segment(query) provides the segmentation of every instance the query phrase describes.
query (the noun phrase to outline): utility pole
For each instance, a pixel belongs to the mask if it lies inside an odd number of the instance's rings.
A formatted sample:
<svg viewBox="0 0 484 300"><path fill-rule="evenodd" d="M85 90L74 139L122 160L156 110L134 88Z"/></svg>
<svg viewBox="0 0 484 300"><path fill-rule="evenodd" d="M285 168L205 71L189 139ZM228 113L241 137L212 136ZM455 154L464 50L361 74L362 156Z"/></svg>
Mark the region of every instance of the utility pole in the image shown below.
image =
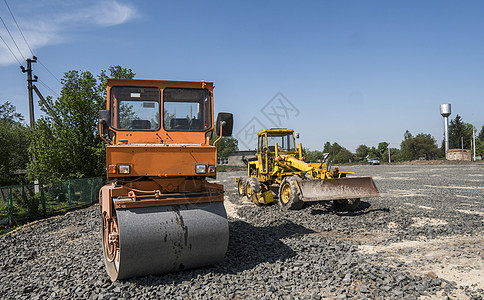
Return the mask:
<svg viewBox="0 0 484 300"><path fill-rule="evenodd" d="M21 68L23 73L27 72L28 91L29 101L30 126L31 131L33 132L34 130L34 124L35 120L34 115L33 91L32 82L37 82L37 76L34 76L34 79L32 79L32 71L31 64L36 62L37 58L33 55L33 59L28 58L26 61L27 61L27 67L26 69L22 66L19 67Z"/></svg>
<svg viewBox="0 0 484 300"><path fill-rule="evenodd" d="M461 137L461 151L462 155L461 159L464 160L464 152L463 141L463 137Z"/></svg>
<svg viewBox="0 0 484 300"><path fill-rule="evenodd" d="M33 86L32 82L37 82L37 76L34 76L34 79L32 79L32 70L31 66L32 62L36 63L37 59L34 55L33 59L27 58L27 70L22 65L20 67L23 73L27 73L28 90L29 104L30 124L30 128L32 135L31 147L34 147L34 129L35 121L34 114L33 91ZM38 180L34 178L34 193L37 194L39 190ZM35 163L35 156L32 150L32 162Z"/></svg>
<svg viewBox="0 0 484 300"><path fill-rule="evenodd" d="M31 146L34 147L35 140L33 135L35 124L34 110L33 93L35 91L40 100L48 110L49 114L53 117L56 122L60 124L60 120L51 108L36 86L32 82L37 82L38 78L36 75L32 76L32 63L37 63L37 57L33 56L32 60L31 58L26 59L27 64L27 68L20 66L23 73L27 73L28 90L29 104L30 126L32 133L32 137ZM38 180L34 179L34 186L35 194L39 192ZM32 150L32 162L35 162L35 156Z"/></svg>
<svg viewBox="0 0 484 300"><path fill-rule="evenodd" d="M472 138L473 144L473 161L477 160L476 159L476 146L475 142L476 144L475 139L475 130L473 127L473 140Z"/></svg>
<svg viewBox="0 0 484 300"><path fill-rule="evenodd" d="M60 124L61 122L58 116L54 112L43 96L38 89L32 82L37 82L38 78L36 75L32 76L32 71L31 64L37 62L37 57L33 55L33 59L27 59L27 68L20 66L23 73L27 73L28 89L29 102L30 122L30 128L33 133L35 121L34 114L33 92L35 91L40 100L48 111L51 116L53 117L56 122Z"/></svg>

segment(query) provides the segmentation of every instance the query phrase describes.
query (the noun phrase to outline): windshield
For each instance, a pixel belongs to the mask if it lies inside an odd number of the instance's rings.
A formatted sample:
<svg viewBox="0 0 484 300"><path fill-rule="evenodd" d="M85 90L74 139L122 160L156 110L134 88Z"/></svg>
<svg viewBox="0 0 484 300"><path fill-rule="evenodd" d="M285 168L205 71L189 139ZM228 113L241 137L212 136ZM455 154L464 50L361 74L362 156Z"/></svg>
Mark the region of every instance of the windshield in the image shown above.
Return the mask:
<svg viewBox="0 0 484 300"><path fill-rule="evenodd" d="M267 140L268 148L269 152L275 152L275 143L277 143L279 148L278 151L287 152L295 152L294 139L293 134L291 133L282 133L278 134L272 133L271 134L267 136Z"/></svg>
<svg viewBox="0 0 484 300"><path fill-rule="evenodd" d="M113 127L119 130L158 130L160 127L160 90L157 88L121 87L113 87L111 90L111 107L113 107L112 111Z"/></svg>
<svg viewBox="0 0 484 300"><path fill-rule="evenodd" d="M208 90L204 89L176 88L165 88L163 91L163 125L165 130L170 131L203 131L211 128L212 124L211 113L211 107L210 94Z"/></svg>

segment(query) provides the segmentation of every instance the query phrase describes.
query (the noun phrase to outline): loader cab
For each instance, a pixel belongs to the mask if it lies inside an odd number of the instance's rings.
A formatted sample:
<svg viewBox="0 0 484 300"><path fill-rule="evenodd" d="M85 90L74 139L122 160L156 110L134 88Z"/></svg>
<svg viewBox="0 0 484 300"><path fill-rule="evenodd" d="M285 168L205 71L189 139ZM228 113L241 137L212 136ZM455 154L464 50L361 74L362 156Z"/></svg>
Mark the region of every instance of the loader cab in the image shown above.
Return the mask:
<svg viewBox="0 0 484 300"><path fill-rule="evenodd" d="M258 152L257 150L258 160L261 165L259 166L262 173L266 173L271 171L270 169L273 164L269 162L271 162L276 154L276 152L282 154L296 153L295 141L294 134L293 130L281 128L275 129L270 129L259 132L258 137Z"/></svg>
<svg viewBox="0 0 484 300"><path fill-rule="evenodd" d="M277 146L278 153L279 152L296 152L293 133L291 132L283 132L281 133L270 133L267 135L267 139L268 151L271 153L275 153L276 147Z"/></svg>

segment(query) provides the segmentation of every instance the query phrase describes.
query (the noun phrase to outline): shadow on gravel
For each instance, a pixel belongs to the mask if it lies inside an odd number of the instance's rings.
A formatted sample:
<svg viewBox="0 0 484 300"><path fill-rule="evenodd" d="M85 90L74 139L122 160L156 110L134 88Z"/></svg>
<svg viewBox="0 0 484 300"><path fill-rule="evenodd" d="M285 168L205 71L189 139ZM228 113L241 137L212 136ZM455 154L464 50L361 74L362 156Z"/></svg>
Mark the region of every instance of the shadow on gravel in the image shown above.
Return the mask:
<svg viewBox="0 0 484 300"><path fill-rule="evenodd" d="M321 202L325 207L325 209L318 208L314 208L311 210L311 214L314 215L335 214L339 216L359 216L367 214L373 212L390 212L390 209L386 208L372 209L368 209L372 206L369 202L361 201L359 206L357 210L353 211L341 211L335 209L331 202L327 201L325 202Z"/></svg>
<svg viewBox="0 0 484 300"><path fill-rule="evenodd" d="M182 271L175 273L157 276L151 275L127 280L127 281L146 286L153 286L169 284L176 284L188 281L199 276L204 276L210 273L223 274L236 274L246 270L249 270L263 263L272 263L278 261L284 261L292 257L296 256L296 252L280 240L288 237L307 234L316 232L294 223L288 220L278 220L265 227L257 227L243 221L238 220L229 222L229 233L230 235L228 249L224 259L220 264L213 266L191 270Z"/></svg>

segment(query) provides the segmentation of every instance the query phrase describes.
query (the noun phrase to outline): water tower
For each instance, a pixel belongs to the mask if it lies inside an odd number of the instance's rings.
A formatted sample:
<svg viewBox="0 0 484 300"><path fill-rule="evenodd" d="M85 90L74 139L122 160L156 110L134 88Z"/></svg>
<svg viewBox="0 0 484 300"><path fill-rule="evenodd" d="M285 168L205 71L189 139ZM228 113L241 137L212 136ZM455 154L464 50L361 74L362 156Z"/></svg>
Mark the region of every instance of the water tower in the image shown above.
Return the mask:
<svg viewBox="0 0 484 300"><path fill-rule="evenodd" d="M444 118L444 129L445 149L445 154L447 158L447 152L449 149L449 143L448 124L448 117L450 116L451 112L451 104L441 104L440 107L440 112L441 114Z"/></svg>

